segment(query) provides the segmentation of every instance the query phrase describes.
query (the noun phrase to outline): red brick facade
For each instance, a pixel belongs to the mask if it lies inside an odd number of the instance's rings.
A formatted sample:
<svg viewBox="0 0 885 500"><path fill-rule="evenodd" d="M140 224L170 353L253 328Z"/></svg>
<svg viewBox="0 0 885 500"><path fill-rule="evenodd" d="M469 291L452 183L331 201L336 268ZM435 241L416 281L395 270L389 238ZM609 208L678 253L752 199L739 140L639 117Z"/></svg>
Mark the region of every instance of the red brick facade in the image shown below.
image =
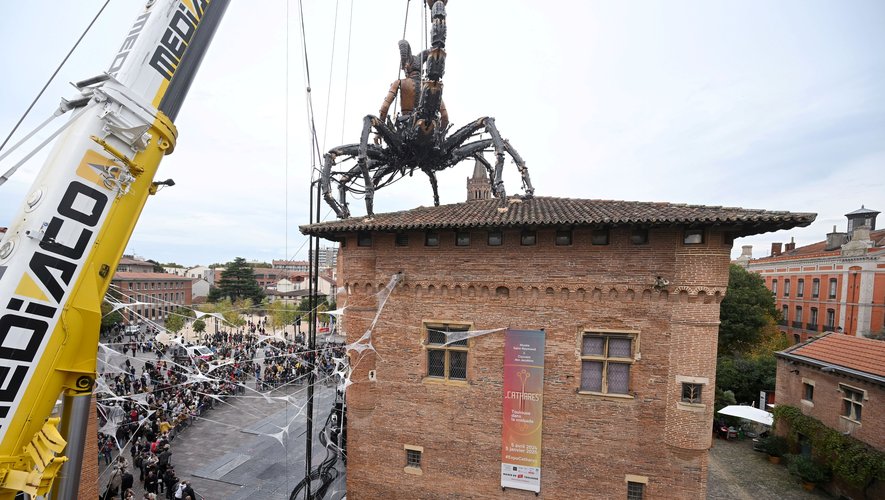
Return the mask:
<svg viewBox="0 0 885 500"><path fill-rule="evenodd" d="M147 319L153 321L163 321L169 313L173 312L179 307L192 305L192 279L185 276L178 276L164 273L116 272L112 280L112 289L120 295L122 302L129 303L141 302L146 303L132 306L121 311L125 320L131 323L143 323Z"/></svg>
<svg viewBox="0 0 885 500"><path fill-rule="evenodd" d="M784 404L800 408L803 413L819 420L828 427L850 435L880 450L885 450L885 389L882 385L840 374L824 373L817 367L801 364L792 364L784 359L779 359L777 371L777 387L776 391L778 404ZM842 386L864 390L867 398L863 403L862 419L859 424L843 416L844 415ZM805 400L805 383L814 385L812 401Z"/></svg>
<svg viewBox="0 0 885 500"><path fill-rule="evenodd" d="M745 247L745 253L737 261L751 271L760 274L768 287L773 293L782 316L780 326L789 339L797 344L823 332L837 331L848 335L865 337L885 335L885 230L875 230L875 216L878 212L861 209L861 219L854 220L857 215L847 214L849 231L841 234L835 230L827 235L827 240L796 248L794 243L788 243L782 252L782 243L773 243L770 257L750 260L751 247Z"/></svg>
<svg viewBox="0 0 885 500"><path fill-rule="evenodd" d="M853 437L880 451L885 451L885 342L831 333L778 353L776 390L777 404L797 407L804 414L816 419L829 428ZM862 491L851 486L837 478L827 486L831 494L848 498L885 498L885 482L876 481ZM775 428L779 434L786 435L791 432L787 422L778 421ZM819 451L812 442L810 452L815 455Z"/></svg>
<svg viewBox="0 0 885 500"><path fill-rule="evenodd" d="M778 354L777 385L777 403L799 407L803 413L819 420L826 426L852 436L880 450L885 450L885 342L835 334L820 337L799 346L795 346ZM863 393L864 399L857 402L863 407L858 418L846 414L845 389ZM808 386L812 386L811 392L806 392Z"/></svg>
<svg viewBox="0 0 885 500"><path fill-rule="evenodd" d="M348 393L348 497L353 498L531 498L531 493L500 488L503 346L502 332L470 339L466 382L428 378L424 323L445 322L468 324L474 329L545 329L546 339L541 496L547 498L626 498L627 480L644 482L646 498L705 498L714 391L719 304L727 287L730 245L721 232L707 230L703 244L684 245L682 228L650 229L648 244L633 245L627 228L611 230L609 245L591 245L591 229L574 229L572 245L554 246L554 230L539 229L535 246L520 245L520 230L504 231L503 246L487 246L485 230L470 230L470 246L455 246L455 232L440 231L438 247L424 246L424 232L408 232L408 246L397 246L391 233L373 232L371 246L359 246L351 233L339 253L339 284L348 291L337 303L348 305L343 327L352 343L369 327L376 308L374 296L395 272L404 272L404 280L391 294L371 337L378 354L368 353L357 364ZM635 344L628 396L581 394L581 334L608 331L634 334ZM408 474L405 470L405 445L423 447L421 475ZM703 383L701 404L681 403L683 377ZM671 283L659 290L653 286L658 275Z"/></svg>

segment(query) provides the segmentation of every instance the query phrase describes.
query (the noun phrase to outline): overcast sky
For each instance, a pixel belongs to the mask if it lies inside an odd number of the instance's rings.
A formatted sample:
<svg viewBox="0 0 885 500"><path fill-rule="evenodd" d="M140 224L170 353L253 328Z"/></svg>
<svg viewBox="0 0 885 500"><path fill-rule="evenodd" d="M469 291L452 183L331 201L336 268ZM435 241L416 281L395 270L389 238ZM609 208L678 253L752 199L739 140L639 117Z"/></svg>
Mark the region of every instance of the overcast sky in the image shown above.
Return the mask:
<svg viewBox="0 0 885 500"><path fill-rule="evenodd" d="M448 7L448 39L444 97L452 123L457 127L481 116L494 116L502 133L526 159L538 196L677 202L819 213L812 227L737 240L733 256L743 244L754 244L754 256L765 256L772 241L807 243L822 240L834 224L845 230L844 214L862 205L885 212L885 1L624 1L450 0ZM177 184L150 198L126 251L149 258L188 265L225 262L241 255L248 259L307 258L297 226L308 222L308 185L312 167L306 107L306 81L297 2L233 0L178 118L179 140L174 154L164 159L157 178L173 178ZM397 77L397 42L402 35L407 4L411 5L407 37L416 48L421 46L423 2L400 0L304 0L307 49L318 140L324 149L358 141L362 115L376 114L391 82ZM99 8L104 0L46 1L10 3L0 21L0 64L4 69L0 110L0 136L4 137ZM139 10L142 2L114 0L15 136L20 137L52 113L60 97L73 95L67 84L105 71ZM376 193L376 213L432 204L430 183L420 174ZM44 157L40 156L0 188L0 226L9 225ZM466 162L440 175L441 203L463 202L473 162ZM505 172L508 194L518 192L517 168L508 162ZM352 200L354 214L364 214L362 201Z"/></svg>

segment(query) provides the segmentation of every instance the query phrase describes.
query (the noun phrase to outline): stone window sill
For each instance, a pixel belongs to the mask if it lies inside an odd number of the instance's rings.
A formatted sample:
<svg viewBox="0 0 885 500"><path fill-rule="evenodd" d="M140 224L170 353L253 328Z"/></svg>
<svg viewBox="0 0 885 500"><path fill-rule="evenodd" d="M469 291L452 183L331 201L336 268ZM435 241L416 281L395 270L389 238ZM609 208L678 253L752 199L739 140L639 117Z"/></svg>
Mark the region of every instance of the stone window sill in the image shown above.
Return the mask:
<svg viewBox="0 0 885 500"><path fill-rule="evenodd" d="M630 394L614 394L589 391L578 390L577 394L605 400L618 401L627 401L635 399L634 395Z"/></svg>
<svg viewBox="0 0 885 500"><path fill-rule="evenodd" d="M407 474L415 475L419 476L423 475L423 471L422 469L418 467L414 467L406 466L403 471Z"/></svg>
<svg viewBox="0 0 885 500"><path fill-rule="evenodd" d="M455 380L428 376L422 379L422 383L430 384L435 385L444 385L460 387L467 387L469 384L467 380Z"/></svg>
<svg viewBox="0 0 885 500"><path fill-rule="evenodd" d="M704 412L706 409L706 405L702 403L692 403L681 401L677 401L677 409L685 411L698 412Z"/></svg>

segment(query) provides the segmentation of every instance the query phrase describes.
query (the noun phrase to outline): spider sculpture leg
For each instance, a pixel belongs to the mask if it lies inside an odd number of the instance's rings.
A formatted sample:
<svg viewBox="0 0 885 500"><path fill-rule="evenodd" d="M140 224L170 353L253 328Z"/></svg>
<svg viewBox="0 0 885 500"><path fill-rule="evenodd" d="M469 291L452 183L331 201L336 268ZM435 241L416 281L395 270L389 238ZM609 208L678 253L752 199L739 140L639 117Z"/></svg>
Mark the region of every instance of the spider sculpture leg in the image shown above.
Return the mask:
<svg viewBox="0 0 885 500"><path fill-rule="evenodd" d="M373 188L377 185L378 173L387 171L378 167L389 163L385 150L375 145L368 145L365 151L367 160L364 165L358 164L345 171L333 171L338 157L357 158L360 154L360 144L351 144L332 149L324 157L324 164L321 179L321 186L324 200L336 213L339 218L346 218L350 216L346 195L347 191L356 192L365 192L351 185L361 178L365 181L365 172L376 171L374 176L371 176L367 188ZM332 192L332 185L333 181L337 184L338 192L338 199L336 200Z"/></svg>
<svg viewBox="0 0 885 500"><path fill-rule="evenodd" d="M502 176L505 153L510 154L519 169L527 198L532 197L534 190L524 161L509 141L503 140L495 124L494 118L488 117L482 117L456 131L446 139L444 148L452 156L449 164L453 165L468 157L474 157L484 149L493 146L495 150L496 161L493 169L489 168L492 190L495 197L501 198L506 196ZM490 134L491 139L485 139L465 144L461 144L481 130L484 130ZM484 165L489 165L483 157L482 161Z"/></svg>
<svg viewBox="0 0 885 500"><path fill-rule="evenodd" d="M508 140L504 140L504 145L506 150L514 160L521 175L523 183L523 188L526 194L526 197L531 198L534 192L534 189L531 183L529 173L524 161L522 158Z"/></svg>
<svg viewBox="0 0 885 500"><path fill-rule="evenodd" d="M438 182L436 176L435 172L432 170L423 170L428 175L431 185L433 193L434 202L434 206L439 206Z"/></svg>
<svg viewBox="0 0 885 500"><path fill-rule="evenodd" d="M361 135L357 160L364 179L365 191L365 201L367 212L367 216L371 217L373 214L373 203L375 187L368 160L369 140L370 131L374 128L379 135L393 147L397 147L401 142L394 130L393 130L376 117L372 115L367 115L364 119L363 129Z"/></svg>
<svg viewBox="0 0 885 500"><path fill-rule="evenodd" d="M499 197L504 197L504 189L502 176L504 160L504 154L505 150L504 142L495 124L494 118L487 117L484 124L487 132L491 135L493 144L495 149L495 154L496 158L494 172L494 178L492 181L492 188L495 193L500 193Z"/></svg>
<svg viewBox="0 0 885 500"><path fill-rule="evenodd" d="M336 200L332 194L332 168L334 167L336 158L341 155L350 156L356 156L359 150L357 145L348 145L332 149L324 155L324 164L321 179L321 186L323 197L326 202L336 213L339 218L347 218L350 214L345 194L347 185L351 180L354 174L353 169L342 177L335 179L338 183L339 193L339 200Z"/></svg>

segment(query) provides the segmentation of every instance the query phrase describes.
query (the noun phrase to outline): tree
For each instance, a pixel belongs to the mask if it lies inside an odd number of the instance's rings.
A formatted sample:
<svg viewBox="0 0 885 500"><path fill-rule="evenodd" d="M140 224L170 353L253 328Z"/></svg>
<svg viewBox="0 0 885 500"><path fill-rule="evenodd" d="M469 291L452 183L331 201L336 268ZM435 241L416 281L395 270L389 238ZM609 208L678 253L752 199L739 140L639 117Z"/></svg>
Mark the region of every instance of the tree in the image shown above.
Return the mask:
<svg viewBox="0 0 885 500"><path fill-rule="evenodd" d="M760 391L774 389L776 377L776 360L773 355L761 356L737 356L724 356L717 359L716 389L718 393L732 392L734 397L739 404L748 404L759 400Z"/></svg>
<svg viewBox="0 0 885 500"><path fill-rule="evenodd" d="M101 311L102 315L101 324L101 330L107 330L116 324L122 322L124 318L123 317L119 310L113 310L113 305L108 302L109 301L104 300L101 305Z"/></svg>
<svg viewBox="0 0 885 500"><path fill-rule="evenodd" d="M149 258L146 262L153 264L153 272L158 273L165 273L165 269L164 269L163 265L156 261Z"/></svg>
<svg viewBox="0 0 885 500"><path fill-rule="evenodd" d="M271 303L267 307L270 318L270 323L273 330L284 329L289 325L293 324L296 316L296 312L294 306L286 304L281 301Z"/></svg>
<svg viewBox="0 0 885 500"><path fill-rule="evenodd" d="M246 298L251 299L252 303L260 303L264 297L264 291L258 283L254 275L253 269L247 263L244 258L238 257L233 261L228 263L225 270L222 273L217 289L210 292L208 300L216 302L222 298L228 298L233 302Z"/></svg>
<svg viewBox="0 0 885 500"><path fill-rule="evenodd" d="M763 337L766 327L773 324L778 315L773 294L765 287L763 279L757 273L751 273L739 266L730 265L729 281L726 295L721 304L718 346L720 356L724 355L746 353L751 351Z"/></svg>
<svg viewBox="0 0 885 500"><path fill-rule="evenodd" d="M206 322L201 319L197 319L193 324L193 331L198 334L205 332L206 326Z"/></svg>
<svg viewBox="0 0 885 500"><path fill-rule="evenodd" d="M730 268L728 289L720 309L720 319L716 383L716 409L736 401L742 404L751 403L758 400L760 391L775 389L776 361L774 353L787 347L789 342L776 326L778 316L773 295L765 286L761 277L733 264Z"/></svg>
<svg viewBox="0 0 885 500"><path fill-rule="evenodd" d="M165 321L165 328L175 333L181 332L186 323L188 318L194 317L194 313L190 309L178 308L172 313L168 315Z"/></svg>

